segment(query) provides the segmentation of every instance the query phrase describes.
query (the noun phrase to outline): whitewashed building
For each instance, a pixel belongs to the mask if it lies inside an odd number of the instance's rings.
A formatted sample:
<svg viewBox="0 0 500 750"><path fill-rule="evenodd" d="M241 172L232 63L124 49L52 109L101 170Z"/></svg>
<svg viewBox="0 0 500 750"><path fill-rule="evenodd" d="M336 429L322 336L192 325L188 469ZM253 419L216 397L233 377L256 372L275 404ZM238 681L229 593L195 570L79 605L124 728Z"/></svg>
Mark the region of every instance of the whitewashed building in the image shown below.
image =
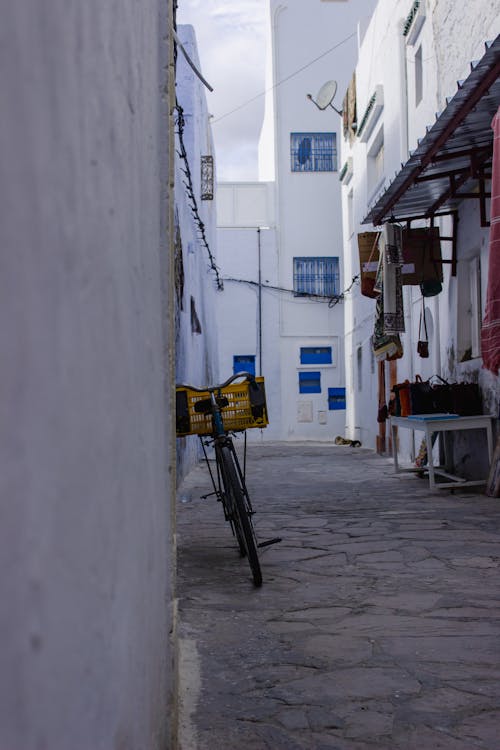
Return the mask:
<svg viewBox="0 0 500 750"><path fill-rule="evenodd" d="M407 228L435 226L441 237L443 280L441 293L424 299L430 355L426 360L417 355L422 298L419 285L404 285L405 332L401 334L404 356L391 362L375 362L371 342L374 329L375 300L363 296L358 285L345 304L345 329L347 392L347 437L359 438L365 446L385 450L389 448L384 422L377 422L378 409L389 400L391 384L421 376L425 379L437 373L454 381L470 380L481 383L485 413L498 414L498 378L482 368L480 329L484 308L488 270L488 177L491 173L492 137L490 122L500 102L498 87L499 44L486 48L485 43L496 38L500 29L499 4L486 0L473 3L427 0L379 0L361 45L355 73L355 114L347 122L342 147L342 179L345 278L360 273L358 233L376 230L393 217ZM410 459L417 447L400 435L402 449ZM478 463L472 449L463 465Z"/></svg>
<svg viewBox="0 0 500 750"><path fill-rule="evenodd" d="M174 268L176 292L175 330L176 334L176 381L201 386L219 381L217 330L215 311L215 296L221 283L216 263L215 160L214 147L210 128L204 85L178 48L176 68L176 86L177 108L175 117L176 127L174 246ZM198 439L194 436L177 438L177 459L179 480L199 457ZM188 25L178 26L177 33L181 44L196 68L200 69L194 29Z"/></svg>
<svg viewBox="0 0 500 750"><path fill-rule="evenodd" d="M218 262L223 274L225 289L216 296L220 372L223 380L235 371L249 371L256 375L264 375L269 416L269 426L264 430L251 429L246 433L250 440L281 439L281 414L279 328L278 254L274 210L274 183L262 182L220 183L217 188Z"/></svg>
<svg viewBox="0 0 500 750"><path fill-rule="evenodd" d="M225 290L217 297L222 369L226 371L251 364L266 377L271 426L261 434L263 439L310 440L332 440L338 435L344 435L346 409L344 353L344 291L352 280L344 276L342 260L342 222L338 151L342 130L341 116L331 106L321 109L313 103L324 83L335 80L341 93L346 87L356 60L358 43L374 3L363 0L344 2L317 0L308 4L306 15L301 0L270 0L270 59L266 113L259 155L260 185L226 184L219 185L219 260L223 273ZM332 102L340 110L341 102Z"/></svg>

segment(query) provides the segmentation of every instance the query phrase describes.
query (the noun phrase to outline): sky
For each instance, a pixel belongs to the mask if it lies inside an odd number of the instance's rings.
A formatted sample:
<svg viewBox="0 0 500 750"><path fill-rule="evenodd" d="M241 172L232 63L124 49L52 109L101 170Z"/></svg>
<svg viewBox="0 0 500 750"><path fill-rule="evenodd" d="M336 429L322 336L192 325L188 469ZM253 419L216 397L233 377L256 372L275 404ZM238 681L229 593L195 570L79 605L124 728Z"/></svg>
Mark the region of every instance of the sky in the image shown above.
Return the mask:
<svg viewBox="0 0 500 750"><path fill-rule="evenodd" d="M192 24L196 33L202 75L214 89L213 94L206 90L208 109L213 117L211 121L216 151L217 179L225 181L254 180L258 179L258 142L264 114L264 99L265 81L267 0L178 0L177 24ZM256 96L255 101L233 113L228 113Z"/></svg>

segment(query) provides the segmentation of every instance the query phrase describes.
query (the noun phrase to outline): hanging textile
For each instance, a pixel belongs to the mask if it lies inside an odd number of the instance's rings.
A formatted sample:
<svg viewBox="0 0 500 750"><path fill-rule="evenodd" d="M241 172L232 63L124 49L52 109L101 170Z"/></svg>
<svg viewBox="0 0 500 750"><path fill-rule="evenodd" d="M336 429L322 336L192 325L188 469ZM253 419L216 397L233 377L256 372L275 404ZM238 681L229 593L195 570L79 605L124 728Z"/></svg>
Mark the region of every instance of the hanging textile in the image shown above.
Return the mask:
<svg viewBox="0 0 500 750"><path fill-rule="evenodd" d="M491 190L489 257L489 262L486 309L481 332L481 347L484 367L497 375L500 368L500 106L491 124L494 132Z"/></svg>
<svg viewBox="0 0 500 750"><path fill-rule="evenodd" d="M384 329L384 286L382 266L382 259L380 259L375 283L375 288L379 293L377 298L376 305L374 332L372 340L372 346L375 357L377 361L397 359L403 357L403 350L399 334L393 335L388 335Z"/></svg>
<svg viewBox="0 0 500 750"><path fill-rule="evenodd" d="M356 134L356 79L354 72L343 101L342 111L343 117L343 134L345 139L349 139L349 143L352 144Z"/></svg>
<svg viewBox="0 0 500 750"><path fill-rule="evenodd" d="M382 241L382 249L380 254L382 261L383 289L383 327L385 335L397 334L405 331L401 272L403 264L402 243L402 230L400 226L391 222L384 224L384 229L381 237Z"/></svg>

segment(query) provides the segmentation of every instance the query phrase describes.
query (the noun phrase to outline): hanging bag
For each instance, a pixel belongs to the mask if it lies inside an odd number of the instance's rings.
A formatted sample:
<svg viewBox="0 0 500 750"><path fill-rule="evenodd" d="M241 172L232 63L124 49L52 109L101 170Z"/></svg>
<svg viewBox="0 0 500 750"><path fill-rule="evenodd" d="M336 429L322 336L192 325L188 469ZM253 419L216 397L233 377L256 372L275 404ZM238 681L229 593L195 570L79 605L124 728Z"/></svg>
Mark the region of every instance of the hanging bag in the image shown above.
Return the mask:
<svg viewBox="0 0 500 750"><path fill-rule="evenodd" d="M425 305L424 298L422 295L422 309L420 314L419 329L419 338L417 346L417 352L421 358L429 358L429 349L427 328L425 316ZM423 323L423 327L425 338L422 338L422 321Z"/></svg>
<svg viewBox="0 0 500 750"><path fill-rule="evenodd" d="M429 255L432 262L432 266L433 270L430 276L425 275L420 284L421 293L423 297L431 297L440 294L442 290L442 267L441 262L438 263L433 253L432 229L428 229L426 232L426 243L427 247L426 251Z"/></svg>
<svg viewBox="0 0 500 750"><path fill-rule="evenodd" d="M361 291L362 295L371 298L377 298L379 295L379 293L375 291L375 276L367 276L366 274L362 274L361 283ZM370 254L369 259L366 265L369 269L381 232L378 232L375 237L375 240L372 247Z"/></svg>

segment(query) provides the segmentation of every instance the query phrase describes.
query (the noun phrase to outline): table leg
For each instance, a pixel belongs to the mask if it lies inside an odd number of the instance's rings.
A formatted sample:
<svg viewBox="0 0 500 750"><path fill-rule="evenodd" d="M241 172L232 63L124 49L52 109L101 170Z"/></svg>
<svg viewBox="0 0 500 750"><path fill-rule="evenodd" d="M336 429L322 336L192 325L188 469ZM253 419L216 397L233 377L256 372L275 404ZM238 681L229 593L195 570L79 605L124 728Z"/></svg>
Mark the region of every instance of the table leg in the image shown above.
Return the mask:
<svg viewBox="0 0 500 750"><path fill-rule="evenodd" d="M486 427L487 435L488 452L489 458L489 463L491 467L493 456L493 440L492 429L491 418L487 423Z"/></svg>
<svg viewBox="0 0 500 750"><path fill-rule="evenodd" d="M427 423L425 426L426 443L428 463L429 479L429 485L432 490L435 488L435 476L433 459L432 433L430 427Z"/></svg>
<svg viewBox="0 0 500 750"><path fill-rule="evenodd" d="M396 426L391 424L392 444L392 452L394 463L395 473L399 473L398 456L396 433Z"/></svg>

